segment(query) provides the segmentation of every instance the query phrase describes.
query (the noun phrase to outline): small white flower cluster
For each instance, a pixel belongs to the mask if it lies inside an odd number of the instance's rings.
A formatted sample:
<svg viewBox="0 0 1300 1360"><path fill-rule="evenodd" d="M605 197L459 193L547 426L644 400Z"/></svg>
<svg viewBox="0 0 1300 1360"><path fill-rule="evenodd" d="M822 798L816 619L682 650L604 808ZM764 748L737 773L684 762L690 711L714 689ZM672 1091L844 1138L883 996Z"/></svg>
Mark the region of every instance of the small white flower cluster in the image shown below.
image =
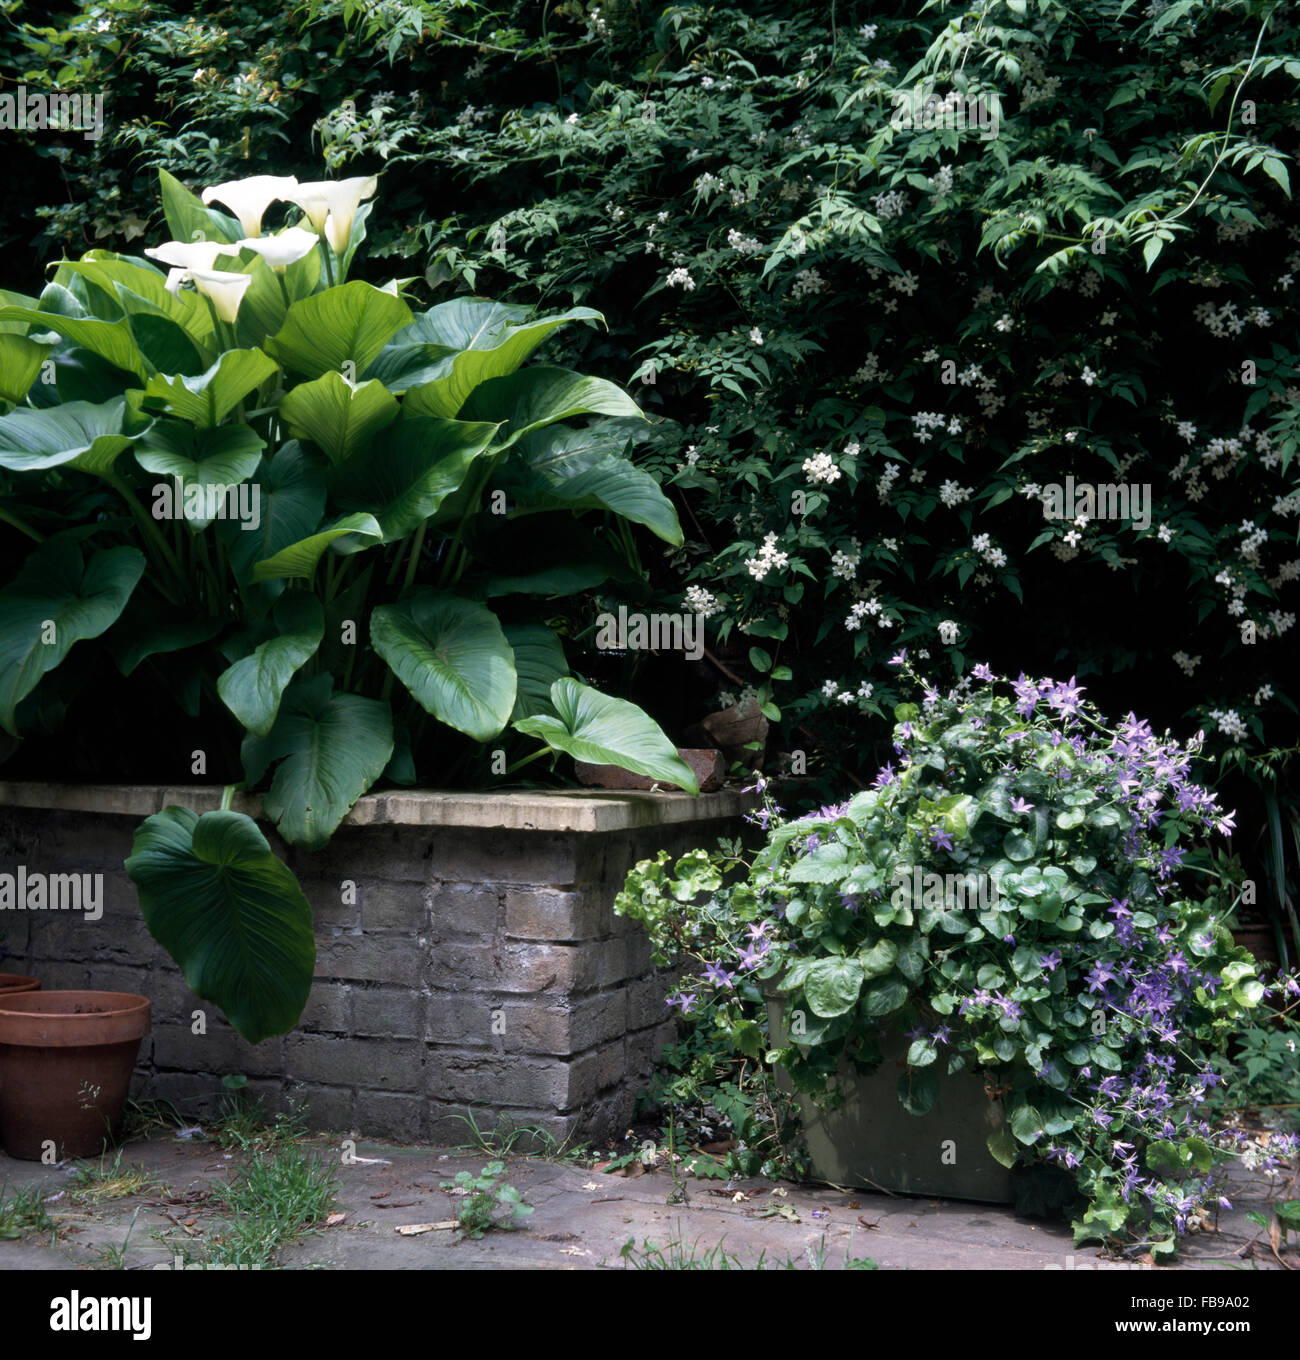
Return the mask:
<svg viewBox="0 0 1300 1360"><path fill-rule="evenodd" d="M960 630L960 625L951 619L940 622L937 626L941 641L946 645L950 646L956 643Z"/></svg>
<svg viewBox="0 0 1300 1360"><path fill-rule="evenodd" d="M876 381L884 381L887 375L880 368L878 356L874 352L869 354L864 362L860 367L850 378L850 382L856 384L863 384Z"/></svg>
<svg viewBox="0 0 1300 1360"><path fill-rule="evenodd" d="M975 383L983 380L982 366L972 363L958 374L958 381L963 386L970 386Z"/></svg>
<svg viewBox="0 0 1300 1360"><path fill-rule="evenodd" d="M859 34L864 41L871 41L875 39L878 30L878 26L874 24L863 24L859 30Z"/></svg>
<svg viewBox="0 0 1300 1360"><path fill-rule="evenodd" d="M1256 527L1253 522L1248 520L1243 522L1240 530L1244 537L1242 542L1239 546L1239 554L1244 561L1253 566L1260 566L1259 551L1263 544L1268 541L1268 530Z"/></svg>
<svg viewBox="0 0 1300 1360"><path fill-rule="evenodd" d="M710 172L706 172L695 179L693 186L700 198L707 198L713 193L721 190L722 182L719 177Z"/></svg>
<svg viewBox="0 0 1300 1360"><path fill-rule="evenodd" d="M789 558L788 553L778 550L776 546L777 536L775 532L768 532L756 558L746 559L745 565L750 574L757 580L763 580L769 570L783 568L788 565Z"/></svg>
<svg viewBox="0 0 1300 1360"><path fill-rule="evenodd" d="M1196 667L1202 660L1202 656L1191 657L1185 652L1181 650L1173 654L1172 660L1183 672L1185 676L1191 677Z"/></svg>
<svg viewBox="0 0 1300 1360"><path fill-rule="evenodd" d="M898 190L893 190L870 197L877 217L883 221L887 221L900 216L905 212L908 205L907 196Z"/></svg>
<svg viewBox="0 0 1300 1360"><path fill-rule="evenodd" d="M893 488L894 483L901 473L901 464L887 463L885 471L877 482L877 490L880 503L887 503Z"/></svg>
<svg viewBox="0 0 1300 1360"><path fill-rule="evenodd" d="M1166 524L1161 524L1157 530L1157 536L1160 541L1167 544L1171 542L1177 531Z"/></svg>
<svg viewBox="0 0 1300 1360"><path fill-rule="evenodd" d="M853 549L852 553L838 550L833 553L831 561L832 575L845 580L854 580L861 559L859 539L853 538L851 542Z"/></svg>
<svg viewBox="0 0 1300 1360"><path fill-rule="evenodd" d="M1257 690L1252 701L1257 708L1263 703L1273 698L1273 690L1271 684L1266 683Z"/></svg>
<svg viewBox="0 0 1300 1360"><path fill-rule="evenodd" d="M695 289L695 282L689 271L683 267L674 268L667 276L664 283L669 287L678 286L689 292Z"/></svg>
<svg viewBox="0 0 1300 1360"><path fill-rule="evenodd" d="M1014 323L1013 319L1009 313L1004 313L995 324L995 328L998 332L1005 333L1011 332L1014 328Z"/></svg>
<svg viewBox="0 0 1300 1360"><path fill-rule="evenodd" d="M734 250L744 255L752 255L761 250L761 243L755 238L746 236L733 227L728 231L727 240L730 247Z"/></svg>
<svg viewBox="0 0 1300 1360"><path fill-rule="evenodd" d="M1247 737L1248 733L1247 727L1236 710L1230 709L1225 711L1215 710L1210 711L1210 717L1216 721L1220 732L1230 737L1235 741L1242 741Z"/></svg>
<svg viewBox="0 0 1300 1360"><path fill-rule="evenodd" d="M1093 386L1098 375L1090 367L1085 365L1080 376L1083 383L1088 386Z"/></svg>
<svg viewBox="0 0 1300 1360"><path fill-rule="evenodd" d="M928 179L929 186L934 192L934 202L936 203L952 190L954 179L952 165L941 165L936 174Z"/></svg>
<svg viewBox="0 0 1300 1360"><path fill-rule="evenodd" d="M1005 566L1008 560L1003 550L992 545L990 534L982 533L972 538L972 547L988 564L999 568Z"/></svg>
<svg viewBox="0 0 1300 1360"><path fill-rule="evenodd" d="M1268 617L1272 625L1274 636L1280 636L1293 627L1296 621L1296 617L1294 613L1279 611L1270 611Z"/></svg>
<svg viewBox="0 0 1300 1360"><path fill-rule="evenodd" d="M920 282L911 271L906 271L902 274L895 276L890 280L890 286L899 292L909 297L915 293Z"/></svg>
<svg viewBox="0 0 1300 1360"><path fill-rule="evenodd" d="M477 108L471 103L466 106L457 117L457 123L466 126L474 126L486 120L492 116L491 110ZM575 113L571 117L569 121L577 122L579 116Z"/></svg>
<svg viewBox="0 0 1300 1360"><path fill-rule="evenodd" d="M919 442L924 443L929 441L932 436L931 431L945 427L948 423L948 418L941 413L931 412L918 412L911 417L914 427L914 435Z"/></svg>
<svg viewBox="0 0 1300 1360"><path fill-rule="evenodd" d="M764 345L764 339L763 334L760 328L756 326L750 330L748 339L754 344L760 346Z"/></svg>
<svg viewBox="0 0 1300 1360"><path fill-rule="evenodd" d="M700 615L707 618L721 611L722 605L714 595L706 589L696 584L692 584L686 589L684 602L687 608Z"/></svg>
<svg viewBox="0 0 1300 1360"><path fill-rule="evenodd" d="M974 489L961 487L956 481L948 480L941 484L940 491L940 500L946 508L953 508L970 499Z"/></svg>
<svg viewBox="0 0 1300 1360"><path fill-rule="evenodd" d="M1197 433L1197 426L1190 422L1183 421L1177 423L1177 433L1189 443L1194 441Z"/></svg>
<svg viewBox="0 0 1300 1360"><path fill-rule="evenodd" d="M867 617L875 618L881 628L892 628L892 620L883 614L880 601L872 597L857 600L852 606L844 621L844 628L849 631L857 631Z"/></svg>
<svg viewBox="0 0 1300 1360"><path fill-rule="evenodd" d="M1235 305L1230 302L1217 309L1212 301L1206 301L1197 305L1193 310L1193 318L1207 327L1214 336L1221 338L1228 335L1238 335L1245 329L1246 319L1238 316Z"/></svg>
<svg viewBox="0 0 1300 1360"><path fill-rule="evenodd" d="M1093 270L1088 269L1081 276L1078 283L1078 292L1085 298L1092 298L1099 292L1101 284L1100 275Z"/></svg>
<svg viewBox="0 0 1300 1360"><path fill-rule="evenodd" d="M802 468L809 480L815 483L833 483L843 475L829 453L821 452L804 460Z"/></svg>
<svg viewBox="0 0 1300 1360"><path fill-rule="evenodd" d="M790 292L791 300L800 300L806 296L817 294L825 290L827 285L819 273L815 268L807 268L796 273Z"/></svg>

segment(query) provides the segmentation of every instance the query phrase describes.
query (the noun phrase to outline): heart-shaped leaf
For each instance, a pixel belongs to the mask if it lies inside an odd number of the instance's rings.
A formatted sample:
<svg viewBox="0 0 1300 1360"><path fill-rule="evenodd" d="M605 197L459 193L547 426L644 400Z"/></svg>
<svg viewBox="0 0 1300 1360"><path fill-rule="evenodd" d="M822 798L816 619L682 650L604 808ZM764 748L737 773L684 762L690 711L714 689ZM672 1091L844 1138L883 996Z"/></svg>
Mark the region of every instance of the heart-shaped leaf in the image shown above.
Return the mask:
<svg viewBox="0 0 1300 1360"><path fill-rule="evenodd" d="M398 402L379 381L368 381L358 385L350 382L338 373L332 371L313 381L296 386L283 399L278 413L296 437L312 440L334 464L341 463L366 444L375 433L396 419L399 411Z"/></svg>
<svg viewBox="0 0 1300 1360"><path fill-rule="evenodd" d="M101 473L111 471L118 456L130 445L133 436L123 432L127 406L123 397L97 404L76 400L42 410L19 408L0 418L0 466L17 471L32 471L69 464L83 471Z"/></svg>
<svg viewBox="0 0 1300 1360"><path fill-rule="evenodd" d="M394 605L379 606L371 615L371 643L422 707L441 721L479 741L489 740L503 730L515 705L517 684L513 652L494 613L478 603L431 589L420 589Z"/></svg>
<svg viewBox="0 0 1300 1360"><path fill-rule="evenodd" d="M16 578L0 592L0 726L16 737L15 711L20 701L35 689L44 675L58 667L76 642L100 636L118 619L145 569L145 556L133 547L123 546L101 550L85 561L76 538L62 535L47 540L30 554Z"/></svg>
<svg viewBox="0 0 1300 1360"><path fill-rule="evenodd" d="M238 499L229 493L253 476L261 462L262 439L246 424L199 429L185 421L159 420L139 439L135 453L136 460L146 471L181 482L179 497L167 483L154 486L154 517L162 519L183 518L197 529L203 529L216 518L239 519L257 529L261 511L261 489L253 485L242 492L246 516L239 513ZM162 513L163 505L170 507L170 513Z"/></svg>
<svg viewBox="0 0 1300 1360"><path fill-rule="evenodd" d="M222 700L246 730L259 737L267 735L275 722L283 693L296 671L314 655L323 637L325 611L316 596L303 591L290 591L279 597L274 608L274 620L280 634L255 648L251 655L235 662L218 678L217 687Z"/></svg>
<svg viewBox="0 0 1300 1360"><path fill-rule="evenodd" d="M581 415L639 416L643 413L630 396L614 383L557 367L538 365L480 383L457 413L460 420L506 422L499 446L504 448L532 432L549 425ZM428 414L418 388L407 393L404 406L411 414Z"/></svg>
<svg viewBox="0 0 1300 1360"><path fill-rule="evenodd" d="M554 715L549 692L555 681L569 674L569 668L560 639L553 629L541 624L509 624L504 626L504 632L514 654L514 664L517 676L517 697L510 721L515 722L539 713Z"/></svg>
<svg viewBox="0 0 1300 1360"><path fill-rule="evenodd" d="M382 539L382 528L372 515L364 513L355 513L343 517L321 531L282 549L270 558L256 563L253 570L253 580L260 581L283 578L311 580L320 558L335 541L353 534L357 539L377 543Z"/></svg>
<svg viewBox="0 0 1300 1360"><path fill-rule="evenodd" d="M277 334L267 342L267 348L280 362L309 378L318 378L330 370L337 370L353 378L365 371L397 331L411 322L411 313L406 304L394 295L355 280L292 303Z"/></svg>
<svg viewBox="0 0 1300 1360"><path fill-rule="evenodd" d="M696 796L700 790L692 769L676 754L676 748L659 727L643 710L631 703L605 695L567 676L553 682L550 695L554 716L540 713L513 724L518 731L540 738L550 748L584 762L615 765L663 783L674 784Z"/></svg>
<svg viewBox="0 0 1300 1360"><path fill-rule="evenodd" d="M829 957L820 959L810 968L804 982L804 992L812 1012L824 1018L831 1018L844 1014L856 1005L864 980L863 968L856 958Z"/></svg>
<svg viewBox="0 0 1300 1360"><path fill-rule="evenodd" d="M315 948L311 909L291 870L273 854L267 841L250 817L226 810L198 815L187 808L169 807L147 819L135 832L132 855L125 861L125 870L137 885L143 917L151 933L179 965L192 992L220 1006L232 1025L251 1043L292 1030L306 1003L314 974Z"/></svg>
<svg viewBox="0 0 1300 1360"><path fill-rule="evenodd" d="M276 363L259 348L227 350L199 377L156 375L145 385L145 398L163 406L173 414L198 426L209 427L218 425L242 398L278 372Z"/></svg>
<svg viewBox="0 0 1300 1360"><path fill-rule="evenodd" d="M351 808L385 770L394 746L391 712L387 703L344 693L332 693L333 677L325 672L306 680L299 678L285 691L274 725L266 738L246 737L240 754L249 783L257 783L271 763L279 762L262 806L286 841L312 849L324 845Z"/></svg>

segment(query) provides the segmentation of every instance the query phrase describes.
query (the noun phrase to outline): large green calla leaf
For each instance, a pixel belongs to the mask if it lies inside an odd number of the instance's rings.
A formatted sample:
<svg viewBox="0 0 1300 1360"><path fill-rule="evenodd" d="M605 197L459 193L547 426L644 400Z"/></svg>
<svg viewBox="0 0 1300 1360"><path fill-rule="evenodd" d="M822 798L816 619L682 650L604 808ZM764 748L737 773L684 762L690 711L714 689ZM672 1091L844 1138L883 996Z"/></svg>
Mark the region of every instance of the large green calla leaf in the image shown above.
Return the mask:
<svg viewBox="0 0 1300 1360"><path fill-rule="evenodd" d="M551 703L556 717L541 713L513 724L518 731L540 738L549 747L584 762L619 766L663 783L674 784L693 794L699 794L698 783L692 769L678 756L672 742L645 712L632 703L605 695L569 677L556 680L551 689Z"/></svg>
<svg viewBox="0 0 1300 1360"><path fill-rule="evenodd" d="M271 353L288 367L309 378L317 378L331 370L339 370L354 378L365 371L395 334L411 321L410 309L398 297L360 281L339 285L292 304L279 331L266 344ZM343 365L352 364L351 373Z"/></svg>
<svg viewBox="0 0 1300 1360"><path fill-rule="evenodd" d="M145 400L156 401L173 414L198 426L207 427L217 426L242 398L278 372L277 364L259 348L228 350L199 377L156 375L145 386Z"/></svg>
<svg viewBox="0 0 1300 1360"><path fill-rule="evenodd" d="M157 598L144 598L145 591L133 598L107 640L107 645L122 675L129 676L144 661L152 656L181 651L210 640L223 630L223 621L218 618L161 610Z"/></svg>
<svg viewBox="0 0 1300 1360"><path fill-rule="evenodd" d="M85 561L76 537L61 535L43 542L27 559L15 580L0 592L0 726L16 737L15 711L20 701L37 687L42 677L61 663L76 642L100 636L118 619L145 569L145 556L135 548L124 546L101 550Z"/></svg>
<svg viewBox="0 0 1300 1360"><path fill-rule="evenodd" d="M455 350L447 346L401 342L400 335L387 345L362 375L368 380L378 380L392 393L400 395L412 388L422 386L444 375Z"/></svg>
<svg viewBox="0 0 1300 1360"><path fill-rule="evenodd" d="M191 991L221 1007L232 1025L251 1043L286 1032L296 1025L310 993L316 957L311 908L291 870L273 854L265 837L249 817L229 810L199 814L174 805L147 819L135 832L132 855L125 861L125 870L137 885L143 918L150 932L180 966Z"/></svg>
<svg viewBox="0 0 1300 1360"><path fill-rule="evenodd" d="M371 515L364 513L354 513L341 518L328 528L284 548L268 559L258 562L253 568L253 578L257 581L276 579L312 579L321 557L335 541L349 535L376 543L382 540L383 534L379 522Z"/></svg>
<svg viewBox="0 0 1300 1360"><path fill-rule="evenodd" d="M372 513L382 526L385 543L401 538L434 514L445 500L462 486L475 460L487 450L496 431L495 425L435 419L402 419L378 433L367 450L340 466L333 485L333 499L343 509Z"/></svg>
<svg viewBox="0 0 1300 1360"><path fill-rule="evenodd" d="M133 436L123 431L127 407L124 397L116 397L106 402L95 404L77 401L39 410L20 408L0 418L0 466L16 471L32 471L68 464L87 472L103 473L111 470L117 457L131 444Z"/></svg>
<svg viewBox="0 0 1300 1360"><path fill-rule="evenodd" d="M304 591L288 591L275 602L274 615L278 635L256 647L251 655L235 662L218 678L217 687L222 700L247 731L259 737L267 736L275 722L284 691L296 672L315 654L324 635L324 610L316 596Z"/></svg>
<svg viewBox="0 0 1300 1360"><path fill-rule="evenodd" d="M17 404L23 400L49 354L49 347L38 344L24 336L8 332L0 332L0 398Z"/></svg>
<svg viewBox="0 0 1300 1360"><path fill-rule="evenodd" d="M309 536L319 527L326 503L326 481L323 469L309 458L298 441L292 440L284 444L269 463L265 458L253 477L260 489L261 520L256 530L249 530L231 520L219 522L218 531L224 542L236 577L242 584L252 583L256 563L272 558L281 550Z"/></svg>
<svg viewBox="0 0 1300 1360"><path fill-rule="evenodd" d="M312 440L334 464L339 464L365 445L379 431L396 419L400 409L397 400L380 381L350 382L337 372L331 371L314 381L296 386L283 399L278 413L295 437Z"/></svg>
<svg viewBox="0 0 1300 1360"><path fill-rule="evenodd" d="M508 472L501 478L512 516L561 509L569 510L602 509L611 511L624 518L644 525L665 541L677 547L685 541L676 510L653 477L619 456L589 455L579 463L576 459L562 465L563 475L547 477L516 472L514 481Z"/></svg>
<svg viewBox="0 0 1300 1360"><path fill-rule="evenodd" d="M156 518L183 518L198 531L205 528L216 518L237 518L238 502L222 489L237 488L255 474L261 462L262 439L247 425L198 428L183 421L159 420L138 442L135 453L136 461L148 472L171 479L180 479L179 498L166 482L154 488L154 512ZM261 489L254 485L243 492L250 522L260 518ZM158 513L165 504L171 513Z"/></svg>
<svg viewBox="0 0 1300 1360"><path fill-rule="evenodd" d="M284 693L274 724L266 737L247 736L240 750L248 782L257 783L271 763L279 762L262 806L285 840L313 850L325 844L353 805L384 772L394 748L392 715L387 703L344 693L332 693L333 676L323 673L308 679L296 679Z"/></svg>
<svg viewBox="0 0 1300 1360"><path fill-rule="evenodd" d="M483 381L513 373L546 338L559 328L576 320L604 321L600 313L582 306L561 314L535 318L524 308L481 299L457 298L437 306L420 317L395 338L395 344L420 342L447 346L457 352L445 363L445 371L411 394L418 413L455 418L473 390Z"/></svg>
<svg viewBox="0 0 1300 1360"><path fill-rule="evenodd" d="M462 420L506 422L500 447L506 447L528 434L552 424L582 415L640 416L640 409L628 394L614 383L551 366L537 365L479 383L457 414ZM410 414L429 414L424 408L423 388L410 390L404 400L404 409Z"/></svg>
<svg viewBox="0 0 1300 1360"><path fill-rule="evenodd" d="M555 681L569 674L569 668L561 642L554 630L542 624L504 624L503 630L512 649L517 679L517 697L510 719L512 723L539 714L555 715L549 694Z"/></svg>
<svg viewBox="0 0 1300 1360"><path fill-rule="evenodd" d="M165 217L173 240L187 242L205 240L232 243L242 238L244 234L237 220L207 206L167 171L159 170L160 194Z"/></svg>
<svg viewBox="0 0 1300 1360"><path fill-rule="evenodd" d="M144 380L150 372L150 367L135 340L128 319L109 321L89 317L65 315L26 307L0 306L0 321L25 321L33 324L32 335L54 332L65 339L89 349L116 367Z"/></svg>
<svg viewBox="0 0 1300 1360"><path fill-rule="evenodd" d="M77 276L96 285L129 316L147 309L178 324L194 339L202 341L210 337L214 330L211 312L203 298L197 292L185 290L174 293L166 288L166 273L147 259L120 255L108 251L91 250L78 261L63 261L55 277L62 283L64 275ZM219 262L217 267L222 268L231 261Z"/></svg>
<svg viewBox="0 0 1300 1360"><path fill-rule="evenodd" d="M479 741L489 740L503 730L515 705L517 688L513 651L495 615L481 604L432 589L421 589L393 605L379 606L371 616L372 645L423 708L441 721Z"/></svg>

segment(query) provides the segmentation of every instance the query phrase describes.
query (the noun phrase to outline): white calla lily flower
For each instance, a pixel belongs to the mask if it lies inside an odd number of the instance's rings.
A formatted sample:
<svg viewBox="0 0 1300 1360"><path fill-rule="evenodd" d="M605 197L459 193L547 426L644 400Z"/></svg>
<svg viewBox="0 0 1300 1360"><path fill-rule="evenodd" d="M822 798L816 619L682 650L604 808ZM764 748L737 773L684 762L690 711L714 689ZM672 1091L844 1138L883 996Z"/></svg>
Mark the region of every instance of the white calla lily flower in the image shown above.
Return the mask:
<svg viewBox="0 0 1300 1360"><path fill-rule="evenodd" d="M244 293L252 281L250 274L210 270L193 269L188 272L198 291L210 300L219 319L229 325L235 322Z"/></svg>
<svg viewBox="0 0 1300 1360"><path fill-rule="evenodd" d="M351 177L343 180L299 184L295 193L287 195L288 200L302 209L315 232L324 235L335 255L341 255L346 249L351 236L354 218L362 200L372 197L377 189L377 177Z"/></svg>
<svg viewBox="0 0 1300 1360"><path fill-rule="evenodd" d="M245 238L237 244L260 255L270 267L278 273L283 273L287 266L307 256L318 245L318 236L300 227L292 227L276 235L258 238Z"/></svg>
<svg viewBox="0 0 1300 1360"><path fill-rule="evenodd" d="M169 270L165 286L166 291L174 295L178 295L181 286L189 277L188 270L174 267Z"/></svg>
<svg viewBox="0 0 1300 1360"><path fill-rule="evenodd" d="M275 200L294 201L291 195L299 186L295 177L260 175L205 188L200 195L204 204L219 202L232 211L238 219L245 237L258 238L261 234L262 218L268 206Z"/></svg>
<svg viewBox="0 0 1300 1360"><path fill-rule="evenodd" d="M180 270L202 269L213 270L217 258L222 255L235 256L241 247L220 242L201 240L192 242L170 241L158 247L144 249L144 253L151 258Z"/></svg>

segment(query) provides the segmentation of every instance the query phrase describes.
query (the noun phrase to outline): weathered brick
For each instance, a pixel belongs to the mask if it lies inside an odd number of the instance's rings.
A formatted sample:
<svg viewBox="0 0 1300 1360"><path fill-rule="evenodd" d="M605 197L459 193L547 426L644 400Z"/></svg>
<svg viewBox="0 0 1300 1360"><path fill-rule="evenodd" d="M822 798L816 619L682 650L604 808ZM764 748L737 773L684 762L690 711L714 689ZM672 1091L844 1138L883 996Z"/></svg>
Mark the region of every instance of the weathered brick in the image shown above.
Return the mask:
<svg viewBox="0 0 1300 1360"><path fill-rule="evenodd" d="M600 945L595 943L569 945L488 942L487 946L450 942L440 944L431 952L426 975L430 985L450 989L468 986L505 993L568 993L596 986L601 966Z"/></svg>
<svg viewBox="0 0 1300 1360"><path fill-rule="evenodd" d="M374 1036L394 1038L414 1038L423 1033L422 1021L423 997L411 988L374 988L357 985L351 990L352 1010L351 1032L359 1036Z"/></svg>
<svg viewBox="0 0 1300 1360"><path fill-rule="evenodd" d="M577 1000L568 1005L540 1005L534 1002L506 1002L503 1009L505 1051L510 1053L523 1052L564 1055L581 1053L623 1033L626 1027L627 1001L625 992L618 991Z"/></svg>
<svg viewBox="0 0 1300 1360"><path fill-rule="evenodd" d="M619 1085L627 1076L627 1061L626 1040L620 1039L605 1045L597 1051L596 1086L597 1091L606 1091Z"/></svg>
<svg viewBox="0 0 1300 1360"><path fill-rule="evenodd" d="M379 981L410 987L418 986L424 960L423 953L413 938L401 935L384 935L357 932L318 938L316 976L334 979Z"/></svg>
<svg viewBox="0 0 1300 1360"><path fill-rule="evenodd" d="M566 892L553 889L540 888L529 890L510 890L505 893L505 931L507 935L530 940L575 941L594 939L611 933L614 917L603 896L590 892Z"/></svg>
<svg viewBox="0 0 1300 1360"><path fill-rule="evenodd" d="M500 909L499 894L495 886L472 886L458 883L437 883L430 896L430 923L434 938L441 941L457 935L494 936L499 928Z"/></svg>
<svg viewBox="0 0 1300 1360"><path fill-rule="evenodd" d="M428 1042L443 1045L470 1045L487 1047L496 1042L492 1034L492 1012L501 1008L503 1003L499 1000L477 992L438 992L428 995L425 1013L425 1037Z"/></svg>
<svg viewBox="0 0 1300 1360"><path fill-rule="evenodd" d="M674 989L669 979L652 975L637 979L629 983L626 990L628 1001L628 1013L627 1026L629 1030L637 1030L660 1022L667 1014L666 999Z"/></svg>
<svg viewBox="0 0 1300 1360"><path fill-rule="evenodd" d="M374 1137L404 1142L418 1142L423 1138L425 1101L422 1094L376 1093L362 1090L358 1094L355 1106L354 1124L362 1138Z"/></svg>
<svg viewBox="0 0 1300 1360"><path fill-rule="evenodd" d="M296 1033L285 1038L285 1075L294 1080L314 1084L348 1086L369 1090L415 1091L421 1087L421 1046L415 1041L376 1039L337 1039L324 1036Z"/></svg>
<svg viewBox="0 0 1300 1360"><path fill-rule="evenodd" d="M428 887L420 883L365 880L357 886L363 924L367 930L388 929L407 932L413 936L424 934L429 928Z"/></svg>
<svg viewBox="0 0 1300 1360"><path fill-rule="evenodd" d="M327 1131L343 1137L355 1126L354 1110L356 1097L350 1088L291 1082L274 1103L274 1112L301 1112L309 1128L320 1131Z"/></svg>
<svg viewBox="0 0 1300 1360"><path fill-rule="evenodd" d="M350 991L347 985L317 979L314 983L306 1006L299 1022L299 1028L309 1031L339 1033L351 1033L351 1023L348 1013L348 1003Z"/></svg>
<svg viewBox="0 0 1300 1360"><path fill-rule="evenodd" d="M524 1104L565 1111L579 1105L596 1092L596 1055L586 1055L568 1063L553 1062L544 1064L530 1059L492 1053L428 1048L426 1064L426 1088L430 1096L445 1101L484 1101L492 1105L511 1106Z"/></svg>
<svg viewBox="0 0 1300 1360"><path fill-rule="evenodd" d="M162 1023L153 1027L154 1063L159 1068L214 1073L218 1075L239 1074L250 1076L278 1076L283 1072L282 1040L271 1039L252 1046L233 1029L214 1023L214 1017L209 1016L208 1031L202 1034L194 1034L188 1025Z"/></svg>
<svg viewBox="0 0 1300 1360"><path fill-rule="evenodd" d="M319 932L333 929L346 930L361 927L360 888L356 887L348 896L355 896L355 901L345 901L341 879L327 878L316 875L309 878L300 879L300 885L311 906L314 927Z"/></svg>
<svg viewBox="0 0 1300 1360"><path fill-rule="evenodd" d="M434 834L430 871L432 876L445 882L458 881L471 884L494 882L564 887L574 882L583 864L577 836L549 833L505 832L472 828L437 828Z"/></svg>

